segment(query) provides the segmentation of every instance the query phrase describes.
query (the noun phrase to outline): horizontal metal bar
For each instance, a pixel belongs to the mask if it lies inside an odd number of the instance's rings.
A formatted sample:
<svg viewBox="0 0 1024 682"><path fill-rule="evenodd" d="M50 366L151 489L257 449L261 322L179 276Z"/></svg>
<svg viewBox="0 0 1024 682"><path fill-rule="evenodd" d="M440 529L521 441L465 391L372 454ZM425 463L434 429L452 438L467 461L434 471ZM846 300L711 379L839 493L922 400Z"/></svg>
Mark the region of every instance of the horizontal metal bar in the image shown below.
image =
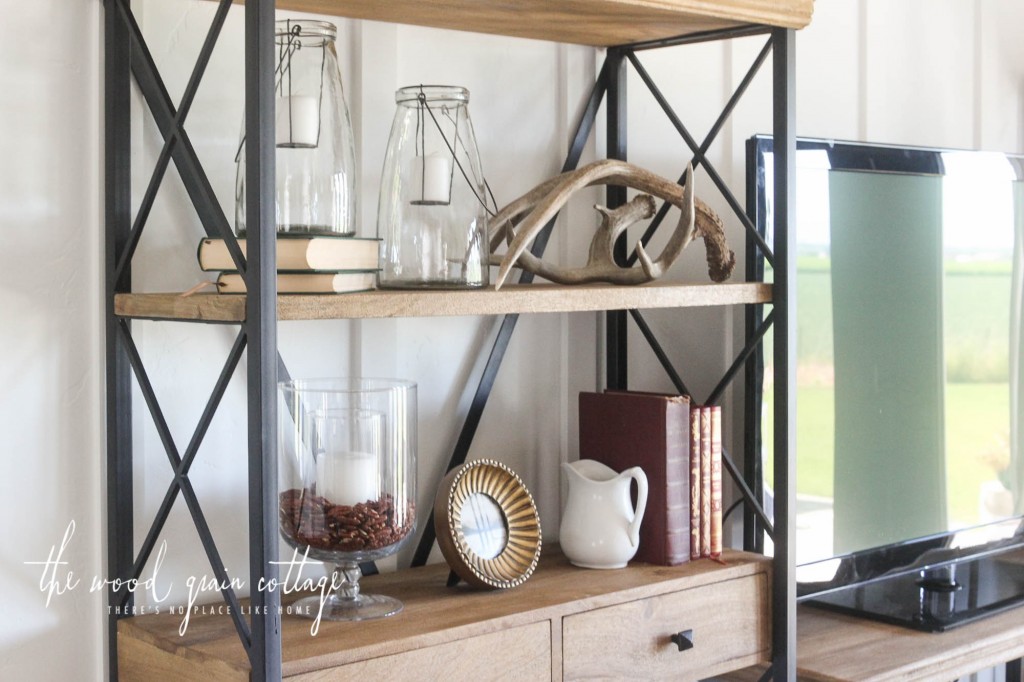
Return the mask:
<svg viewBox="0 0 1024 682"><path fill-rule="evenodd" d="M771 27L757 24L748 24L738 26L693 33L680 36L637 42L619 46L632 51L641 51L669 47L717 41L765 34L771 32Z"/></svg>

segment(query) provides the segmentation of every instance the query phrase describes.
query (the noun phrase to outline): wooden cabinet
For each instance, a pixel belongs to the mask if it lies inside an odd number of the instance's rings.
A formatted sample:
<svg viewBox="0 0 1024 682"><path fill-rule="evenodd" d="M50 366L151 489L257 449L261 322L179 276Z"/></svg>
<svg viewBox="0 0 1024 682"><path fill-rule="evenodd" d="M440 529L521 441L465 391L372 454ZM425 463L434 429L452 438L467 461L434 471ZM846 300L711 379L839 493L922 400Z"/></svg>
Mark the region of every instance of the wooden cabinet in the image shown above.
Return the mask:
<svg viewBox="0 0 1024 682"><path fill-rule="evenodd" d="M317 636L310 635L311 619L283 616L283 677L302 682L356 679L412 679L478 682L484 680L573 680L603 678L694 680L767 661L770 657L769 594L771 559L729 550L723 565L704 559L673 567L632 564L626 569L606 571L575 568L555 550L544 554L537 572L521 587L503 592L446 587L447 566L436 565L363 579L365 589L399 597L406 604L403 612L387 619L354 623L321 623ZM178 634L183 615L174 613L140 617L119 621L120 673L124 680L150 680L155 671L173 671L174 680L248 680L248 664L229 617L225 614L193 615L184 636ZM670 637L682 631L692 630L693 649L681 651Z"/></svg>

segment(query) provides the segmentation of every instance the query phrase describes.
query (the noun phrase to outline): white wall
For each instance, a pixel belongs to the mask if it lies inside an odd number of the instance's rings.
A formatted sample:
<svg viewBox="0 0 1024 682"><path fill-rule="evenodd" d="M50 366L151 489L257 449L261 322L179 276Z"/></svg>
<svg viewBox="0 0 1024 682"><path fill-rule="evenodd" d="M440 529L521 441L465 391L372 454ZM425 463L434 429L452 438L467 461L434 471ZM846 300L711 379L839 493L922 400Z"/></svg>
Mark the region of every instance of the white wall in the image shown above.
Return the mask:
<svg viewBox="0 0 1024 682"><path fill-rule="evenodd" d="M101 595L88 593L87 579L104 573L102 242L102 10L100 0L4 2L6 20L0 27L0 230L0 347L3 351L0 429L8 445L0 492L3 539L0 564L6 598L0 601L0 676L4 679L98 679L103 676L105 610ZM813 26L797 36L799 135L1024 152L1024 59L1017 35L1024 9L1011 0L965 2L913 0L818 1ZM423 81L467 85L485 170L500 202L508 201L559 169L568 133L595 72L593 53L584 48L372 23L339 21L339 53L359 144L362 179L361 233L374 234L376 186L397 86ZM283 324L279 345L294 376L358 373L412 377L420 383L420 500L429 500L456 438L496 321L483 318ZM598 315L522 317L470 456L500 458L524 476L540 505L546 538L556 536L559 502L558 461L576 456L576 392L596 387L602 373L596 350ZM134 332L179 447L183 449L234 334L228 327L135 323ZM239 370L193 469L192 477L230 572L245 577L244 373ZM242 96L241 8L234 8L186 126L225 209L230 213ZM645 53L640 57L699 140L765 40L754 39ZM192 255L202 230L173 170L162 190L137 258L135 288L140 291L182 290L202 278ZM739 311L711 309L647 315L695 395L705 397L735 351L719 339L739 336ZM215 5L194 0L136 0L133 6L174 98L181 93ZM630 76L630 160L668 176L677 177L689 155L637 78ZM765 69L709 154L720 173L743 197L745 138L770 129L770 69ZM136 409L137 535L140 541L168 484L169 466L141 402ZM160 584L181 599L186 577L210 572L183 505L178 504L164 533L169 546ZM84 583L44 608L39 566L23 563L43 560L73 519L78 527L64 558ZM595 219L585 200L574 203L548 250L564 262L581 263ZM141 195L160 145L152 120L139 109L135 119L135 202ZM631 388L666 391L670 386L641 339L631 337ZM691 247L671 277L705 281L700 244ZM724 214L728 210L705 176L698 175L699 193ZM727 218L730 239L739 252L743 239L737 222ZM738 419L727 418L727 430L738 443ZM739 394L725 398L727 415L738 407Z"/></svg>

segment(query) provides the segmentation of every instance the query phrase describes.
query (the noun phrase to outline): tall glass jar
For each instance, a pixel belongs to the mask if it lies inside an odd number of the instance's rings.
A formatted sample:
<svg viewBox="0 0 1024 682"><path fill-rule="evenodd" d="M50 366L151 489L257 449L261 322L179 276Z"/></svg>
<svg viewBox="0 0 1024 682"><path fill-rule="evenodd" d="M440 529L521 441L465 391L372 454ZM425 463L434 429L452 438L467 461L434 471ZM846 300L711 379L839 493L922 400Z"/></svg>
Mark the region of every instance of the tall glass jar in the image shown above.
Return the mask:
<svg viewBox="0 0 1024 682"><path fill-rule="evenodd" d="M281 536L298 557L307 557L333 565L329 596L315 595L297 602L299 614L329 620L362 620L392 615L402 609L401 602L391 597L361 592L359 562L376 560L392 554L413 537L416 525L416 384L411 381L369 378L291 380L280 384L279 433L279 519Z"/></svg>
<svg viewBox="0 0 1024 682"><path fill-rule="evenodd" d="M468 110L469 93L464 87L420 85L400 88L396 94L396 111L385 159L378 208L378 236L382 241L382 269L379 276L379 286L385 288L460 288L485 287L489 281L486 194L475 137Z"/></svg>
<svg viewBox="0 0 1024 682"><path fill-rule="evenodd" d="M355 163L354 138L335 49L336 27L326 21L282 20L276 22L277 65L275 72L276 195L275 212L278 233L293 235L353 235L355 230ZM243 140L236 158L236 234L245 237L246 187L244 129L243 120Z"/></svg>

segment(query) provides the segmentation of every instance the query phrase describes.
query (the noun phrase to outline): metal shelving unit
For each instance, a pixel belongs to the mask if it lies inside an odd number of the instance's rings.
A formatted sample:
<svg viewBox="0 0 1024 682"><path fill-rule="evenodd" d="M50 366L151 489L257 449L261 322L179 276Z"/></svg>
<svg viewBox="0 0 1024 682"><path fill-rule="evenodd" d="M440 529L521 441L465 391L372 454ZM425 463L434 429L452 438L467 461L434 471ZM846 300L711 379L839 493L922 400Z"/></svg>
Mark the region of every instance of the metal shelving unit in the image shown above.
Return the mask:
<svg viewBox="0 0 1024 682"><path fill-rule="evenodd" d="M794 133L794 30L809 23L812 0L717 3L677 0L673 3L579 0L568 10L555 1L525 0L521 7L497 1L385 0L357 3L346 0L282 0L277 7L609 47L605 59L571 143L563 170L575 168L596 120L601 102L606 101L608 157L625 159L627 150L626 89L628 67L635 69L693 153L693 168L702 167L744 224L760 255L774 266L775 282L701 286L659 285L632 288L535 286L526 272L517 286L497 292L379 292L341 297L277 297L274 248L275 230L272 207L274 162L273 91L274 0L250 0L245 4L247 209L249 220L249 261L242 258L226 216L216 199L183 125L232 1L222 0L180 104L173 105L126 0L105 0L106 258L108 563L111 580L141 576L176 497L184 498L217 578L226 573L187 473L242 353L248 353L250 576L276 577L277 536L275 459L277 379L288 376L275 347L278 320L458 314L504 315L450 463L453 467L465 459L520 313L613 310L607 313L607 385L613 389L627 386L626 324L632 317L680 392L690 393L642 316L641 309L701 305L759 305L770 302L773 308L705 402L715 402L771 328L775 355L775 527L726 452L723 462L743 492L749 510L764 523L774 540L772 600L772 664L764 678L795 679L795 598L792 509L795 489L789 382L795 331L788 321L795 294L789 284L795 267L788 257L793 238L792 220ZM167 167L173 160L208 236L227 239L250 294L236 297L131 294L131 259ZM131 318L238 324L239 332L192 438L183 454L175 446L131 336ZM637 57L644 50L755 35L768 36L764 46L703 142L698 143L675 114ZM758 235L745 212L706 157L708 148L767 57L772 56L775 169L774 253ZM155 423L175 476L141 547L133 547L131 404L133 373ZM249 619L241 615L234 591L222 591L255 680L278 679L281 673L280 593L253 591ZM130 197L130 80L134 77L165 141L152 177L133 218ZM109 619L111 677L117 677L117 630L124 608ZM430 522L413 563L423 563L434 539ZM131 593L125 588L108 592L111 606L131 606ZM625 202L625 189L609 187L607 204L613 207ZM531 247L536 255L545 250L550 224ZM642 237L646 244L668 211L665 207ZM617 256L624 264L634 262L622 241Z"/></svg>

